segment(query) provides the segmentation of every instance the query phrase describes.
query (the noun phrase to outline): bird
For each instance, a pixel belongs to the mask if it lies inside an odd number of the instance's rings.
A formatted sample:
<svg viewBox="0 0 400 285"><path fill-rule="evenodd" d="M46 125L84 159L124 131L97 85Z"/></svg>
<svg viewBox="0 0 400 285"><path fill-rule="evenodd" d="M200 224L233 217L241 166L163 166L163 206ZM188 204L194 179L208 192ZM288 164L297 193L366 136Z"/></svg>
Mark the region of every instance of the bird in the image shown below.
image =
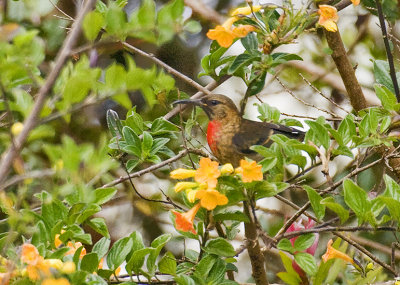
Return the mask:
<svg viewBox="0 0 400 285"><path fill-rule="evenodd" d="M172 105L181 104L188 104L200 106L209 118L206 137L209 147L215 157L223 164L230 163L235 167L239 166L241 160L247 157L251 159L258 160L258 154L254 151L250 149L253 145L260 145L268 147L273 143L270 138L272 134L282 134L290 138L299 140L303 140L305 133L298 129L274 123L254 121L243 118L233 101L229 97L219 94L211 94L198 99L187 99L174 101Z"/></svg>

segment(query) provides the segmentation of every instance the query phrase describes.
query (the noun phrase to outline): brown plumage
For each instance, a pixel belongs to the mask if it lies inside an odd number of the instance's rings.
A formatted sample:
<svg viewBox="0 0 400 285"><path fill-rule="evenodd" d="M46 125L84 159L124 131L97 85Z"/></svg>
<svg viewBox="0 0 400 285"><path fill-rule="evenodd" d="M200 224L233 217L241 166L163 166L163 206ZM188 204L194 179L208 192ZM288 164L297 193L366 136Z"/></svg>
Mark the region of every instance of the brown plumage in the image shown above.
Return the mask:
<svg viewBox="0 0 400 285"><path fill-rule="evenodd" d="M179 100L174 102L174 104L192 104L200 106L208 116L210 121L208 125L207 134L207 140L211 150L218 160L222 163L232 163L235 167L239 165L240 160L246 157L257 159L257 153L249 148L254 145L258 145L269 146L272 142L269 137L273 134L282 134L291 138L302 140L304 137L304 132L284 125L270 123L253 121L242 118L238 110L232 100L224 95L212 94L199 99Z"/></svg>

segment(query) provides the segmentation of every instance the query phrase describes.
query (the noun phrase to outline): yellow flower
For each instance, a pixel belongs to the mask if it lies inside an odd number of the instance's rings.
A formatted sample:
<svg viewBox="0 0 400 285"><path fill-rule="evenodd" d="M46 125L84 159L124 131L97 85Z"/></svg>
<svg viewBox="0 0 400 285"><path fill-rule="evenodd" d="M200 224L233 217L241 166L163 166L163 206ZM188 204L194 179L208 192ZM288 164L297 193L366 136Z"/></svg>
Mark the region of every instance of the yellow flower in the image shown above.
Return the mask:
<svg viewBox="0 0 400 285"><path fill-rule="evenodd" d="M65 278L57 278L59 279L53 278L47 278L40 284L43 285L70 285L70 282Z"/></svg>
<svg viewBox="0 0 400 285"><path fill-rule="evenodd" d="M214 29L210 29L206 34L208 38L212 40L216 40L220 46L226 48L230 47L235 39L244 37L250 32L255 30L255 27L248 25L242 25L238 27L232 28L233 23L240 18L234 17L229 18L226 22L221 25L217 25Z"/></svg>
<svg viewBox="0 0 400 285"><path fill-rule="evenodd" d="M197 171L193 170L179 168L179 169L174 170L170 173L170 177L174 179L184 179L194 177L196 172Z"/></svg>
<svg viewBox="0 0 400 285"><path fill-rule="evenodd" d="M38 280L42 277L44 276L48 277L51 276L50 266L45 262L43 257L41 256L39 256L37 260L36 264L28 264L28 267L27 265L26 270L28 274L29 279L34 280Z"/></svg>
<svg viewBox="0 0 400 285"><path fill-rule="evenodd" d="M221 169L221 174L230 174L234 172L234 168L233 168L232 164L228 163L226 164L224 164Z"/></svg>
<svg viewBox="0 0 400 285"><path fill-rule="evenodd" d="M360 4L360 0L351 0L351 2L352 2L354 6L356 6Z"/></svg>
<svg viewBox="0 0 400 285"><path fill-rule="evenodd" d="M60 259L45 259L43 262L45 266L54 268L58 270L61 270L64 264L63 263Z"/></svg>
<svg viewBox="0 0 400 285"><path fill-rule="evenodd" d="M254 5L256 6L252 6L252 10L251 9L249 6L237 8L233 10L230 14L231 16L244 15L250 15L252 12L253 9L254 14L256 12L257 12L262 9L262 6L258 5Z"/></svg>
<svg viewBox="0 0 400 285"><path fill-rule="evenodd" d="M201 158L200 161L200 166L196 171L195 177L195 181L199 183L207 183L208 187L211 188L215 188L217 184L217 179L220 175L220 172L218 168L218 163L208 158Z"/></svg>
<svg viewBox="0 0 400 285"><path fill-rule="evenodd" d="M320 15L319 19L318 24L322 26L328 31L332 32L336 32L337 30L337 25L336 23L339 18L337 14L337 10L335 7L328 5L319 5L319 9L318 12Z"/></svg>
<svg viewBox="0 0 400 285"><path fill-rule="evenodd" d="M14 123L11 127L11 133L15 136L19 135L21 132L24 126L23 123L19 122Z"/></svg>
<svg viewBox="0 0 400 285"><path fill-rule="evenodd" d="M175 216L175 223L176 229L182 231L187 232L191 232L194 234L196 234L193 224L194 219L197 213L201 206L199 202L192 208L188 211L184 213L176 212L178 211L172 211L172 212Z"/></svg>
<svg viewBox="0 0 400 285"><path fill-rule="evenodd" d="M183 191L181 190L191 189L199 186L199 184L195 182L179 182L175 185L174 189L176 193Z"/></svg>
<svg viewBox="0 0 400 285"><path fill-rule="evenodd" d="M191 190L187 192L187 197L190 203L194 203L196 199L196 193L199 191L197 190Z"/></svg>
<svg viewBox="0 0 400 285"><path fill-rule="evenodd" d="M22 246L21 257L21 261L30 265L36 265L41 257L37 249L34 245L30 244L23 244Z"/></svg>
<svg viewBox="0 0 400 285"><path fill-rule="evenodd" d="M352 258L346 254L340 251L339 251L332 247L333 242L332 238L328 243L327 245L327 249L326 253L322 256L323 261L326 262L331 259L338 258L343 260L352 264L354 264L354 262Z"/></svg>
<svg viewBox="0 0 400 285"><path fill-rule="evenodd" d="M61 269L62 272L66 274L70 274L75 272L76 270L76 266L74 262L72 261L68 261L64 263Z"/></svg>
<svg viewBox="0 0 400 285"><path fill-rule="evenodd" d="M213 210L216 206L220 205L224 205L228 203L228 199L225 195L220 193L216 190L212 189L208 189L206 190L198 190L196 193L196 199L200 199L200 203L202 207L207 209L208 210Z"/></svg>
<svg viewBox="0 0 400 285"><path fill-rule="evenodd" d="M236 173L241 175L242 177L242 181L246 183L248 182L257 181L261 181L263 178L262 170L262 166L257 164L254 160L250 162L242 159L240 162L240 167L236 168Z"/></svg>
<svg viewBox="0 0 400 285"><path fill-rule="evenodd" d="M71 248L70 249L66 254L67 255L71 255L75 254L76 250L82 246L82 244L83 243L79 242L74 243L70 241L67 243L67 247ZM86 250L87 249L83 248L80 254L80 259L82 259L85 254L86 256Z"/></svg>

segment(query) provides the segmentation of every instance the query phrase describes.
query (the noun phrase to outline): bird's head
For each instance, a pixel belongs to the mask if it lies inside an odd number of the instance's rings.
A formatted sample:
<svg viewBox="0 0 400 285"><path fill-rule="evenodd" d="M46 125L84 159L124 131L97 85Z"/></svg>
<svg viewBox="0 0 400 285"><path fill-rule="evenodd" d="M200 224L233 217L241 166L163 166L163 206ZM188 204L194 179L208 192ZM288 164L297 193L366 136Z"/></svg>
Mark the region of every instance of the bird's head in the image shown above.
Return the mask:
<svg viewBox="0 0 400 285"><path fill-rule="evenodd" d="M239 112L236 106L232 100L226 96L218 94L212 94L203 97L199 99L193 99L179 100L172 103L175 104L190 104L200 106L205 112L208 116L210 120L223 120L229 118L233 116L239 116Z"/></svg>

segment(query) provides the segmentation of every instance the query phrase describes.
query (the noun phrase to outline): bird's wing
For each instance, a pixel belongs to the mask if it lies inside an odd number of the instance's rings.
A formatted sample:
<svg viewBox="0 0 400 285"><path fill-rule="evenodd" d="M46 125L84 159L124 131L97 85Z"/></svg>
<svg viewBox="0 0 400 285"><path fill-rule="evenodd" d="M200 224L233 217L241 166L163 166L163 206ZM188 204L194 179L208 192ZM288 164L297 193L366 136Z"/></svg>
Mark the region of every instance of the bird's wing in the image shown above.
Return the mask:
<svg viewBox="0 0 400 285"><path fill-rule="evenodd" d="M243 120L240 130L232 139L232 143L239 152L245 155L249 155L255 153L254 151L250 150L250 147L254 145L262 145L268 147L272 142L269 137L273 134L282 134L288 137L301 140L304 138L304 132L293 128L278 124L257 122L248 120Z"/></svg>

